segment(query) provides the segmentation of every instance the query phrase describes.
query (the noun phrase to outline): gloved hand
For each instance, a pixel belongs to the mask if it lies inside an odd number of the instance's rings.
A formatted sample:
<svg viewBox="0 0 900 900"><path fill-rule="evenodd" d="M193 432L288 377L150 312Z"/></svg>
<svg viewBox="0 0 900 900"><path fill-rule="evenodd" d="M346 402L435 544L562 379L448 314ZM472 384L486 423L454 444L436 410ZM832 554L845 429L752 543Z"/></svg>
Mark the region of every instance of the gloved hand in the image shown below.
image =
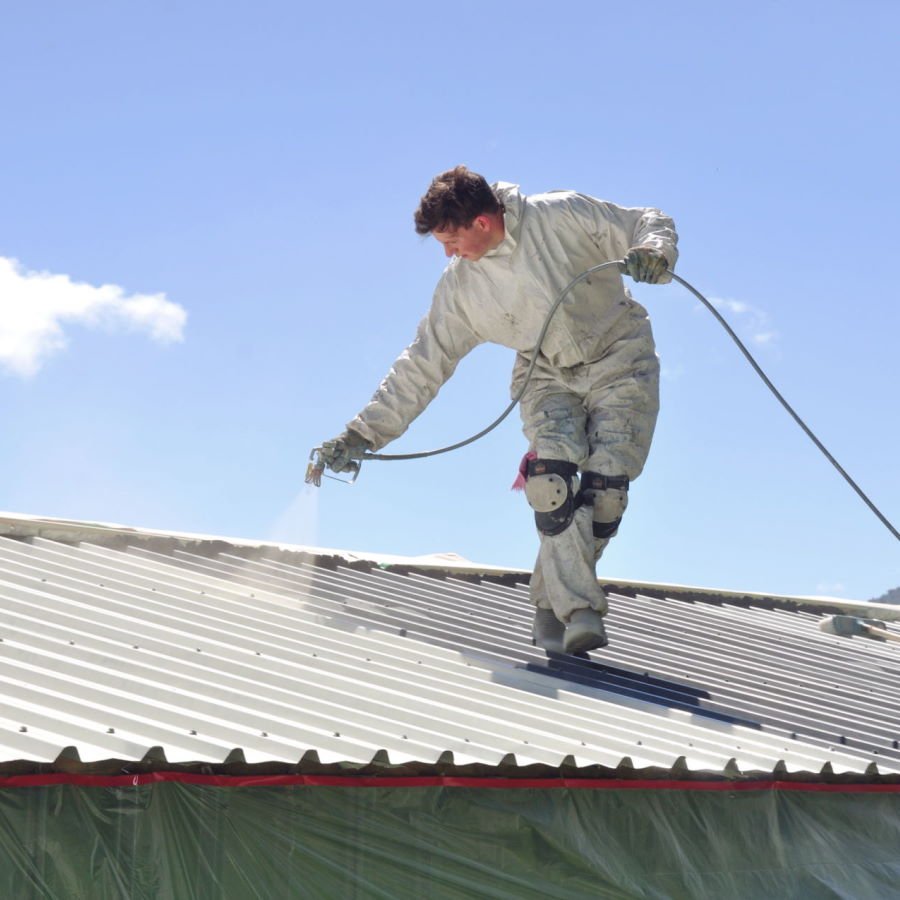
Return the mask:
<svg viewBox="0 0 900 900"><path fill-rule="evenodd" d="M356 468L355 460L361 459L367 451L372 449L370 442L357 433L349 429L335 439L323 442L320 452L321 460L333 471L337 473L352 471Z"/></svg>
<svg viewBox="0 0 900 900"><path fill-rule="evenodd" d="M668 262L663 252L655 248L642 246L637 246L630 248L624 260L626 273L637 282L644 282L652 284L658 284L667 271L668 267Z"/></svg>

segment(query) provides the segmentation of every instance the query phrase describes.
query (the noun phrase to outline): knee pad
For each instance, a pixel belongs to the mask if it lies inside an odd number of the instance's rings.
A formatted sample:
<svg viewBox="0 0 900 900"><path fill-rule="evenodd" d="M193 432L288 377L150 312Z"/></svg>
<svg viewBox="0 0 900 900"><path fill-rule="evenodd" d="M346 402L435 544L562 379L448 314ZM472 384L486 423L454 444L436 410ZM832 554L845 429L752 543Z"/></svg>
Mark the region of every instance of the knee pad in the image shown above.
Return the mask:
<svg viewBox="0 0 900 900"><path fill-rule="evenodd" d="M561 533L571 524L576 510L580 504L580 495L578 491L577 466L572 463L560 460L538 459L529 460L525 488L525 494L529 504L535 511L535 520L538 531L542 534L551 536Z"/></svg>
<svg viewBox="0 0 900 900"><path fill-rule="evenodd" d="M598 473L586 472L583 479L583 493L592 495L593 511L593 536L598 539L608 539L615 535L628 502L628 478L624 476L603 476Z"/></svg>

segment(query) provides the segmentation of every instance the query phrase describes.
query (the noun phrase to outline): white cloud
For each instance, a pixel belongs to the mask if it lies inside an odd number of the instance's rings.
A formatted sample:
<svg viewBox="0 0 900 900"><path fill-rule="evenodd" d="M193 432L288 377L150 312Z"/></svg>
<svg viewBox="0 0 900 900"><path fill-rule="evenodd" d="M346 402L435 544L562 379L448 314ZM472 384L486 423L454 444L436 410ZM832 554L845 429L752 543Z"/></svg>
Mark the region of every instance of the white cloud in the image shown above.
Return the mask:
<svg viewBox="0 0 900 900"><path fill-rule="evenodd" d="M724 298L712 298L710 302L719 307L724 307L729 311L736 314L741 314L750 311L749 305L741 301Z"/></svg>
<svg viewBox="0 0 900 900"><path fill-rule="evenodd" d="M685 370L683 365L679 364L674 365L674 366L663 363L661 366L661 370L660 374L662 379L668 381L673 382L679 380L684 374Z"/></svg>
<svg viewBox="0 0 900 900"><path fill-rule="evenodd" d="M98 286L74 282L68 276L26 270L14 259L0 257L0 368L22 377L34 376L48 358L68 346L64 326L75 324L112 331L118 330L141 331L160 344L182 341L187 314L183 307L167 300L164 294L126 294L123 288L110 284Z"/></svg>
<svg viewBox="0 0 900 900"><path fill-rule="evenodd" d="M726 298L711 297L710 301L715 307L741 319L741 331L749 333L748 340L760 346L766 345L771 346L776 342L779 336L778 332L772 329L768 314L764 311L745 302ZM730 321L729 323L734 328L736 323Z"/></svg>

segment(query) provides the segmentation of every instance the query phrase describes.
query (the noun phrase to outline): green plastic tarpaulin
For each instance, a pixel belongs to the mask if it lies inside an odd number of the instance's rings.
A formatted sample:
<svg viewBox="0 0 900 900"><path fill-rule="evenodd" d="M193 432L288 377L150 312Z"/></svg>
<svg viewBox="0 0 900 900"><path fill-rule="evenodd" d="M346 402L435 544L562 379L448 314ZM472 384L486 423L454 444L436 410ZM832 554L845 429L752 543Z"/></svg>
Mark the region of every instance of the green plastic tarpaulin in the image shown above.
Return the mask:
<svg viewBox="0 0 900 900"><path fill-rule="evenodd" d="M900 786L791 784L563 783L548 785L512 779L343 779L141 776L98 779L49 776L0 780L0 896L7 898L174 898L180 900L207 898L410 898L507 898L511 900L575 898L842 898L883 900L900 896Z"/></svg>

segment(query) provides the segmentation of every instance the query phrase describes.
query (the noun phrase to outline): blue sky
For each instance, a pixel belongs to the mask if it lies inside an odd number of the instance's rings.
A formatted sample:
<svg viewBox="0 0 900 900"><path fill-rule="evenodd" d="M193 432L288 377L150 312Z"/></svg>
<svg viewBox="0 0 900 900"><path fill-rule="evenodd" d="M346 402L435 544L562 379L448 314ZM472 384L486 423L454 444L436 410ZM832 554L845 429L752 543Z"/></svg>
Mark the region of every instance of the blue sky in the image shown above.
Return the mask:
<svg viewBox="0 0 900 900"><path fill-rule="evenodd" d="M895 2L754 4L460 3L452 4L126 3L12 4L0 35L3 134L0 149L0 406L4 423L0 510L404 555L453 551L480 562L530 568L538 543L524 498L508 490L524 447L516 414L482 442L447 456L415 463L367 463L353 488L327 481L318 493L302 484L309 448L343 429L411 338L445 262L438 243L414 235L411 214L433 174L462 161L491 180L517 181L526 192L568 187L628 206L656 205L675 217L681 237L678 273L714 299L782 393L895 525L900 524L897 249L900 9ZM663 366L662 410L648 467L633 488L628 516L598 570L607 577L784 593L870 598L900 584L900 547L780 407L709 313L675 285L633 288L652 316ZM456 376L392 451L426 450L477 432L507 404L511 350L484 346L464 360Z"/></svg>

